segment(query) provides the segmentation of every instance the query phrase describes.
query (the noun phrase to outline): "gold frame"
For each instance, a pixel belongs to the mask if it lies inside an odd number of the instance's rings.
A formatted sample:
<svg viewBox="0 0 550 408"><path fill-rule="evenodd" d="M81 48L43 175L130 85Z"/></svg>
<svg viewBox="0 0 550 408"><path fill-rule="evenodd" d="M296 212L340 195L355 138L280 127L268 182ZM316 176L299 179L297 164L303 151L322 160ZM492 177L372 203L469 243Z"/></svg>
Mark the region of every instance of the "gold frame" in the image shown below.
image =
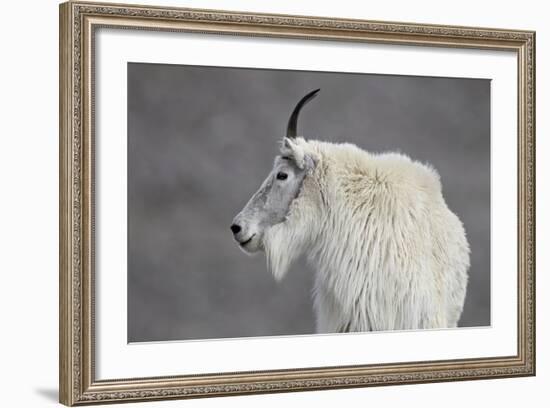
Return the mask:
<svg viewBox="0 0 550 408"><path fill-rule="evenodd" d="M60 338L60 402L67 405L292 391L506 377L535 375L535 32L526 31L354 20L282 15L254 14L222 11L78 2L60 4ZM517 55L518 74L518 347L516 355L485 358L388 364L329 367L253 372L127 379L95 380L94 371L94 139L93 58L95 28L105 27L258 36L369 42L514 51Z"/></svg>

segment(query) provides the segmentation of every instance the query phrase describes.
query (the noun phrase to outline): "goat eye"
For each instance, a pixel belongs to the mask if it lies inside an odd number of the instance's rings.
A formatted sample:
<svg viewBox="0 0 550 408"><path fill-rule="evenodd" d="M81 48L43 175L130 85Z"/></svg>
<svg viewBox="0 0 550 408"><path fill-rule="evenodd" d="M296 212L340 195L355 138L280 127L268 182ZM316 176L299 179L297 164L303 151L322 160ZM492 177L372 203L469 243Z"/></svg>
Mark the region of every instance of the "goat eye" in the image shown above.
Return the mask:
<svg viewBox="0 0 550 408"><path fill-rule="evenodd" d="M287 179L288 175L286 173L282 172L278 172L276 176L277 179L279 180L283 180Z"/></svg>

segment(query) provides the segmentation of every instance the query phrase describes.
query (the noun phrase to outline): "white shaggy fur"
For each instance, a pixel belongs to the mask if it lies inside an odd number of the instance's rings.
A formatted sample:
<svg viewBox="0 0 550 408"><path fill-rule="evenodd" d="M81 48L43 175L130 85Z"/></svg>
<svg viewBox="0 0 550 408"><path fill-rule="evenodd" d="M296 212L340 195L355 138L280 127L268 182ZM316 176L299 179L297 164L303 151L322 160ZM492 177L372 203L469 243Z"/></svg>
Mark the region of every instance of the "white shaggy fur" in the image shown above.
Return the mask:
<svg viewBox="0 0 550 408"><path fill-rule="evenodd" d="M268 229L264 235L263 244L270 269L277 280L283 277L292 261L305 251L317 269L314 296L318 332L335 332L456 327L463 309L469 264L469 249L462 223L448 208L443 198L438 173L432 168L397 153L371 154L351 144L335 144L298 138L282 147L283 154L291 154L298 162L310 157L315 164L304 181L300 194L292 203L286 220Z"/></svg>

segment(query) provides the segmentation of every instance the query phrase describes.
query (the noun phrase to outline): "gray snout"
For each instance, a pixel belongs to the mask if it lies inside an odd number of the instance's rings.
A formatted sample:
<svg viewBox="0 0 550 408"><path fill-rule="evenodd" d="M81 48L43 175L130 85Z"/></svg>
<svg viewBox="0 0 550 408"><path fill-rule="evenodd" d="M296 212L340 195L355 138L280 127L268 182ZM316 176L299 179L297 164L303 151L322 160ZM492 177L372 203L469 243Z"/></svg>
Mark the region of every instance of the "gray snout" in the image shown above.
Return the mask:
<svg viewBox="0 0 550 408"><path fill-rule="evenodd" d="M247 234L247 230L246 223L240 213L233 219L230 229L233 234L235 240L240 244L248 239Z"/></svg>
<svg viewBox="0 0 550 408"><path fill-rule="evenodd" d="M233 234L233 238L235 238L235 241L239 242L243 241L243 237L246 233L246 224L243 219L240 212L233 220L230 227L229 228Z"/></svg>
<svg viewBox="0 0 550 408"><path fill-rule="evenodd" d="M258 213L260 212L257 205L257 195L255 195L243 209L233 218L230 228L234 239L239 246L246 254L251 254L262 249L262 231L259 227L259 220Z"/></svg>
<svg viewBox="0 0 550 408"><path fill-rule="evenodd" d="M247 246L252 240L256 235L255 231L250 222L248 222L246 216L245 217L242 212L236 216L231 225L230 229L236 242L242 247Z"/></svg>

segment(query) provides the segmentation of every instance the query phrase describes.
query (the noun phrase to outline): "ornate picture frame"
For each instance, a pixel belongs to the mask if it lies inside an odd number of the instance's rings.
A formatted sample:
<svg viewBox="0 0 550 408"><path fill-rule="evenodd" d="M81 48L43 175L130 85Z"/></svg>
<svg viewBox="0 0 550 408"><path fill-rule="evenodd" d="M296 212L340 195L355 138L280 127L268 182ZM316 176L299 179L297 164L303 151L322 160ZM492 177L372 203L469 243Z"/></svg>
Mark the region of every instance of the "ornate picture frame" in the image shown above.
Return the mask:
<svg viewBox="0 0 550 408"><path fill-rule="evenodd" d="M535 32L529 31L353 20L130 5L117 5L71 1L60 5L60 301L60 402L67 405L186 398L402 384L527 376L535 375ZM279 38L437 47L452 49L499 50L516 53L517 59L517 192L517 283L517 354L504 356L379 364L366 364L243 372L230 372L118 379L96 379L95 315L95 189L95 96L94 59L96 30L106 27L116 29Z"/></svg>

